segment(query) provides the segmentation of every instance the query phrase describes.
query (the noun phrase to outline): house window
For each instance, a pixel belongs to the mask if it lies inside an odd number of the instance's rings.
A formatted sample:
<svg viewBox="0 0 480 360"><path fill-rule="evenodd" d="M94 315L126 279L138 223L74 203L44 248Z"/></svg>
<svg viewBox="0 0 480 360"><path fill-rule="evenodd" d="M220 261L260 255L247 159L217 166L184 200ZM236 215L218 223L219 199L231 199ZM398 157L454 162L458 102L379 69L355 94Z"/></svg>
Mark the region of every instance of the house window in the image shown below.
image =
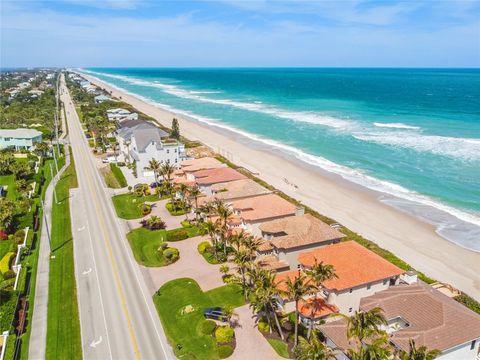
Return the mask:
<svg viewBox="0 0 480 360"><path fill-rule="evenodd" d="M476 344L476 340L473 340L471 343L470 351L471 350L473 350L474 349Z"/></svg>
<svg viewBox="0 0 480 360"><path fill-rule="evenodd" d="M350 307L349 309L349 313L351 313L353 310L354 309Z"/></svg>
<svg viewBox="0 0 480 360"><path fill-rule="evenodd" d="M174 153L177 153L177 149L174 149Z"/></svg>
<svg viewBox="0 0 480 360"><path fill-rule="evenodd" d="M176 159L175 157L175 163L179 162L178 161L177 157Z"/></svg>
<svg viewBox="0 0 480 360"><path fill-rule="evenodd" d="M371 288L371 284L368 284L367 286L367 290L370 290Z"/></svg>
<svg viewBox="0 0 480 360"><path fill-rule="evenodd" d="M353 288L352 287L349 291L349 293L352 293L353 292Z"/></svg>
<svg viewBox="0 0 480 360"><path fill-rule="evenodd" d="M169 149L167 149L167 154L169 154Z"/></svg>

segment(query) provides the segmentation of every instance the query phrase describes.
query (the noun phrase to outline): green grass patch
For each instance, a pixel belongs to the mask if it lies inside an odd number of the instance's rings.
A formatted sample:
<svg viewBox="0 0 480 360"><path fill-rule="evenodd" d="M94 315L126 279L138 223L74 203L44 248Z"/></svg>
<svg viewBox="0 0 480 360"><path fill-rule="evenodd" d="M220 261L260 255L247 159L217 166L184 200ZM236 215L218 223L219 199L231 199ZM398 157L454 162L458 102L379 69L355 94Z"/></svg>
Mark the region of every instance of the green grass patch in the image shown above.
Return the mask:
<svg viewBox="0 0 480 360"><path fill-rule="evenodd" d="M10 263L15 256L16 253L14 252L7 252L0 260L0 273L4 273L10 270Z"/></svg>
<svg viewBox="0 0 480 360"><path fill-rule="evenodd" d="M167 336L177 357L183 359L220 359L219 348L213 336L203 334L201 323L204 322L203 310L208 307L218 306L223 307L238 307L244 304L244 299L240 287L236 284L231 284L214 289L204 293L193 279L184 278L171 281L162 286L153 298ZM190 306L194 311L187 312Z"/></svg>
<svg viewBox="0 0 480 360"><path fill-rule="evenodd" d="M0 240L0 259L3 259L6 254L12 249L13 240Z"/></svg>
<svg viewBox="0 0 480 360"><path fill-rule="evenodd" d="M114 176L120 187L121 188L125 187L128 185L125 177L121 169L115 164L110 163L110 169Z"/></svg>
<svg viewBox="0 0 480 360"><path fill-rule="evenodd" d="M101 170L102 175L103 174L105 182L107 186L107 187L115 189L121 188L121 187L114 175L110 170L109 168L105 168Z"/></svg>
<svg viewBox="0 0 480 360"><path fill-rule="evenodd" d="M158 267L167 265L177 260L179 258L170 260L164 256L167 250L162 248L162 244L164 244L166 240L166 230L151 230L143 228L138 228L128 233L127 236L135 258L139 264L149 267Z"/></svg>
<svg viewBox="0 0 480 360"><path fill-rule="evenodd" d="M278 355L284 358L290 358L288 351L288 344L283 341L276 339L267 339L270 344L275 351L276 351Z"/></svg>
<svg viewBox="0 0 480 360"><path fill-rule="evenodd" d="M55 258L50 260L49 292L47 322L47 336L46 359L82 359L82 350L76 286L74 271L73 243L69 205L69 189L78 186L72 157L72 162L63 174L56 187L57 196L61 202L53 205L51 230L52 252Z"/></svg>
<svg viewBox="0 0 480 360"><path fill-rule="evenodd" d="M6 189L6 197L7 199L16 200L18 196L18 193L16 192L15 185L15 178L13 174L10 175L1 175L0 178L0 185L2 185L7 188Z"/></svg>
<svg viewBox="0 0 480 360"><path fill-rule="evenodd" d="M112 197L113 203L118 216L124 219L136 219L141 218L145 215L142 214L141 207L145 202L153 202L159 200L158 196L154 194L146 196L139 197L133 194L127 193L129 194L123 194Z"/></svg>

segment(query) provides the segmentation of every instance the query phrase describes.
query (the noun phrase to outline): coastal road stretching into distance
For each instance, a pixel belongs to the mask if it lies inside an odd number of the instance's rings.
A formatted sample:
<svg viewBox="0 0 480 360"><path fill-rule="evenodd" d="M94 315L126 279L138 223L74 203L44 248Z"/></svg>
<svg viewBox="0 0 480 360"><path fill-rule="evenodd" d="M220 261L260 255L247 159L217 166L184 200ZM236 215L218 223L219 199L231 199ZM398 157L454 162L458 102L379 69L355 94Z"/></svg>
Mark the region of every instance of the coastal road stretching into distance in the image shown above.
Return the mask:
<svg viewBox="0 0 480 360"><path fill-rule="evenodd" d="M83 358L88 359L173 359L174 355L167 341L152 299L147 289L139 268L134 259L121 224L117 218L110 198L105 190L104 185L95 166L94 160L80 124L79 119L62 75L61 86L61 98L65 106L69 134L78 180L79 187L73 191L71 199L72 231L74 239L75 259L75 267L82 338Z"/></svg>

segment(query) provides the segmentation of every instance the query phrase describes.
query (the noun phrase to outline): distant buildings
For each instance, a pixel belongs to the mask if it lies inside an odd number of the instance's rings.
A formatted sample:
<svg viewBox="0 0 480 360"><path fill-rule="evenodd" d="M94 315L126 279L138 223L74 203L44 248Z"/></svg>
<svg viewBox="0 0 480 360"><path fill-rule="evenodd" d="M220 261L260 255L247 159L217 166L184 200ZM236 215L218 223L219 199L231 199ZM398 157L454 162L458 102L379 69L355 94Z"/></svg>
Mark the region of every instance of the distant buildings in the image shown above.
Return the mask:
<svg viewBox="0 0 480 360"><path fill-rule="evenodd" d="M111 100L111 98L102 94L102 95L95 96L94 100L96 104L97 103L103 103L103 102Z"/></svg>
<svg viewBox="0 0 480 360"><path fill-rule="evenodd" d="M109 121L116 121L120 122L128 120L138 120L138 114L136 113L132 113L128 110L120 108L117 108L113 109L108 109L107 112L107 116Z"/></svg>
<svg viewBox="0 0 480 360"><path fill-rule="evenodd" d="M42 133L38 130L23 128L19 128L17 129L0 129L0 149L9 148L13 148L16 150L33 150L35 146L35 143L42 141Z"/></svg>

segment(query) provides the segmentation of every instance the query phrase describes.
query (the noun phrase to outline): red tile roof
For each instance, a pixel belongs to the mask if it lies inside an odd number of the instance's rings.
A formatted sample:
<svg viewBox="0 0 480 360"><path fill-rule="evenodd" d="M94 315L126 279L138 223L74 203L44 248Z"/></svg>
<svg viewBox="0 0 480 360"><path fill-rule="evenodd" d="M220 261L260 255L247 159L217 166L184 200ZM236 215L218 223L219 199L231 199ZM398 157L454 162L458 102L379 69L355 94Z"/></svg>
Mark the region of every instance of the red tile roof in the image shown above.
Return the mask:
<svg viewBox="0 0 480 360"><path fill-rule="evenodd" d="M301 314L305 317L309 318L318 319L339 312L339 310L337 306L333 304L326 303L325 299L319 297L317 298L312 298L305 300L300 300L297 308Z"/></svg>
<svg viewBox="0 0 480 360"><path fill-rule="evenodd" d="M308 252L300 254L298 258L300 263L307 268L312 266L315 262L323 262L334 266L337 278L325 281L323 285L328 289L335 289L338 291L397 276L405 272L404 271L371 251L360 245L354 241L346 241L346 242L330 245Z"/></svg>
<svg viewBox="0 0 480 360"><path fill-rule="evenodd" d="M232 201L232 208L240 213L241 218L245 221L258 221L271 219L284 216L291 216L296 214L296 206L287 201L275 194L268 194L266 195L262 195L239 200Z"/></svg>
<svg viewBox="0 0 480 360"><path fill-rule="evenodd" d="M213 169L203 170L196 171L192 173L194 175L196 183L199 185L209 185L217 183L232 181L243 179L247 177L233 169L226 167L223 168L217 168Z"/></svg>

